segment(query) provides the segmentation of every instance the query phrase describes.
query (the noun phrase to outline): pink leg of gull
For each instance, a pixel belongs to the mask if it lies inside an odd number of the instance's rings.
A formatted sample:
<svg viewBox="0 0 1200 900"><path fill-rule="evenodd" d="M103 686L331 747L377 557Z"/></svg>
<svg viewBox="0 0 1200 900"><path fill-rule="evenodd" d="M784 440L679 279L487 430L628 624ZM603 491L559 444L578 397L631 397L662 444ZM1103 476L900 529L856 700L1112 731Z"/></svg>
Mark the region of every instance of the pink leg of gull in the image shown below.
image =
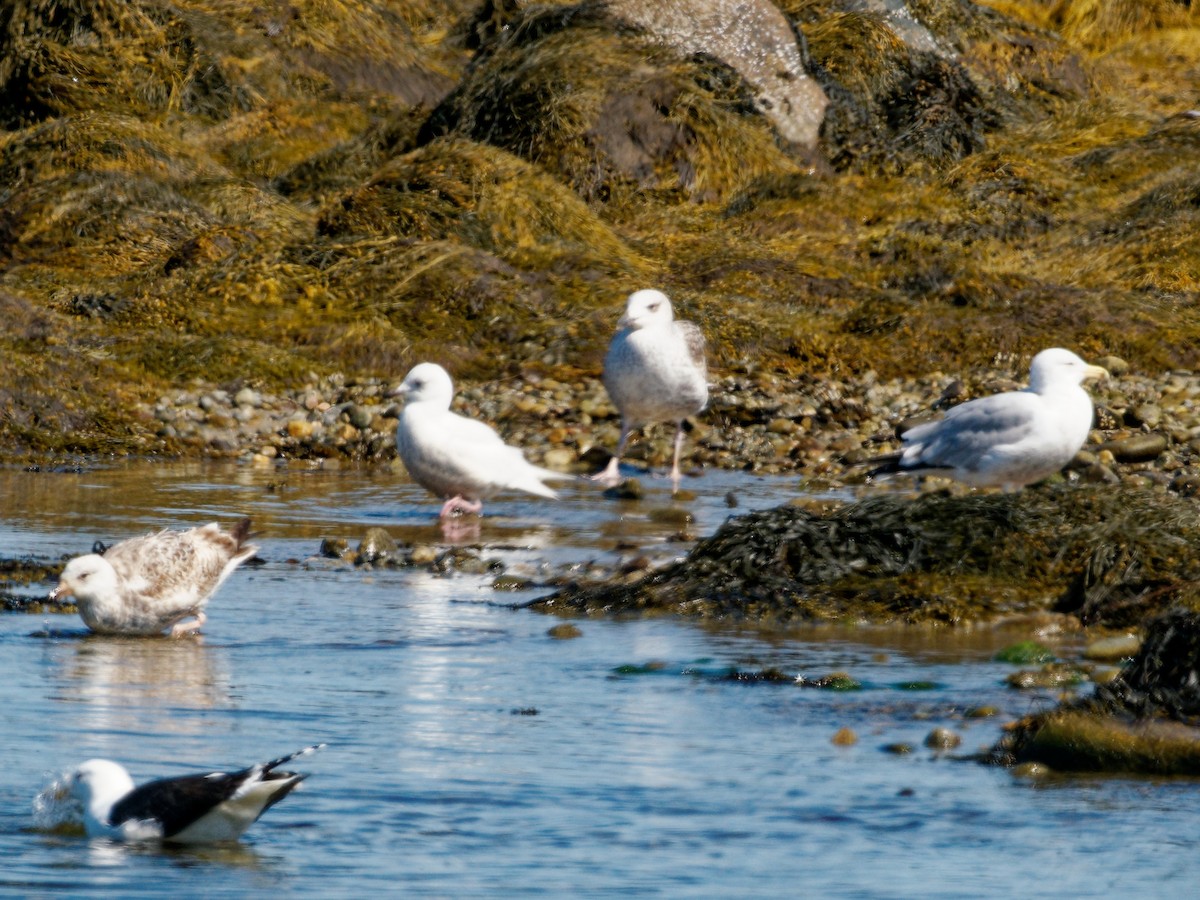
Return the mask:
<svg viewBox="0 0 1200 900"><path fill-rule="evenodd" d="M444 503L440 513L440 518L448 518L458 513L477 515L482 511L482 501L467 501L461 496L455 496Z"/></svg>
<svg viewBox="0 0 1200 900"><path fill-rule="evenodd" d="M206 622L206 614L202 611L197 613L194 620L186 622L179 622L172 626L170 633L170 638L177 639L187 634L199 631Z"/></svg>
<svg viewBox="0 0 1200 900"><path fill-rule="evenodd" d="M684 439L684 432L683 423L681 420L677 425L677 429L674 444L673 463L670 477L673 485L673 491L678 491L682 475L679 464L680 455Z"/></svg>

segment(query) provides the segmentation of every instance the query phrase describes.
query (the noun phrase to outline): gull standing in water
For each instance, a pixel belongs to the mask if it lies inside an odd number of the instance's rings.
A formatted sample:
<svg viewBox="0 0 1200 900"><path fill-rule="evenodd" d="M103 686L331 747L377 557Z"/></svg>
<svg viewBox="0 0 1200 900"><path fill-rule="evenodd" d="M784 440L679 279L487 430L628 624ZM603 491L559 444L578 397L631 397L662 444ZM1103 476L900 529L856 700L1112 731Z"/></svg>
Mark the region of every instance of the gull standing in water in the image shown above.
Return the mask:
<svg viewBox="0 0 1200 900"><path fill-rule="evenodd" d="M536 466L528 462L520 449L505 444L497 432L485 423L470 419L450 411L453 389L451 378L440 365L422 362L413 368L393 394L407 397L396 431L397 451L411 478L432 493L446 499L439 516L448 518L457 512L479 514L484 500L504 490L518 490L551 499L557 499L557 493L542 482L549 480L570 480L573 476Z"/></svg>
<svg viewBox="0 0 1200 900"><path fill-rule="evenodd" d="M684 436L683 419L702 411L708 400L704 337L694 323L675 320L670 300L661 291L649 289L631 293L604 361L603 382L621 417L621 433L616 451L605 470L594 477L611 486L619 482L619 463L631 433L638 428L661 421L675 422L676 428L671 478L677 490L681 476L679 461Z"/></svg>
<svg viewBox="0 0 1200 900"><path fill-rule="evenodd" d="M1093 402L1081 383L1087 378L1108 376L1106 369L1089 364L1067 349L1054 348L1041 351L1031 360L1029 388L978 398L950 409L943 419L918 425L903 433L901 451L874 461L886 463L872 470L871 475L927 471L943 474L973 486L998 486L1010 491L1041 480L1061 470L1086 442L1094 417Z"/></svg>
<svg viewBox="0 0 1200 900"><path fill-rule="evenodd" d="M82 803L87 837L124 841L161 841L175 843L211 843L235 840L269 808L284 798L308 776L278 768L294 759L323 748L322 743L271 761L230 773L218 772L162 778L136 787L126 769L118 763L104 759L92 759L80 765L63 785L56 786L56 793L65 793Z"/></svg>
<svg viewBox="0 0 1200 900"><path fill-rule="evenodd" d="M242 519L227 533L216 523L181 531L165 530L120 542L106 549L72 559L65 567L58 586L49 594L51 601L74 595L81 618L92 631L112 634L155 635L170 627L172 638L200 629L206 620L204 606L224 581L242 563L254 555L259 548L248 543L250 519ZM190 623L180 621L195 616Z"/></svg>

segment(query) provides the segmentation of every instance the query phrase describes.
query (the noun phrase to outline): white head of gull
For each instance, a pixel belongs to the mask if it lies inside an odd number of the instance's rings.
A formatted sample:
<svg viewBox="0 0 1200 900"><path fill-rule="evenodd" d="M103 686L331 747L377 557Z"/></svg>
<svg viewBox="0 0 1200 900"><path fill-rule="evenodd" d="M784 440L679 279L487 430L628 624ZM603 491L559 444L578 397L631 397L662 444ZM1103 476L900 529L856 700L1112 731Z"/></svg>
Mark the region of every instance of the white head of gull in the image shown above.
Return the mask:
<svg viewBox="0 0 1200 900"><path fill-rule="evenodd" d="M676 426L671 478L677 488L681 477L679 462L684 435L683 420L701 411L708 402L707 374L704 335L694 323L675 320L671 302L660 290L646 289L631 293L604 361L603 382L621 417L621 432L617 448L607 467L595 478L609 485L618 483L620 461L632 432L641 427L662 421L673 422Z"/></svg>
<svg viewBox="0 0 1200 900"><path fill-rule="evenodd" d="M227 533L216 523L181 531L166 530L123 541L100 552L73 558L64 569L58 585L50 594L51 601L73 596L85 624L96 633L154 635L170 627L172 638L200 629L206 620L204 606L230 574L259 549L248 542L250 519L242 519ZM193 616L191 623L180 621Z"/></svg>
<svg viewBox="0 0 1200 900"><path fill-rule="evenodd" d="M550 480L568 480L573 477L528 463L520 449L507 445L493 428L483 423L449 411L454 394L451 377L440 365L422 362L410 370L403 382L393 393L407 398L396 429L397 451L412 480L445 501L439 516L448 518L456 513L479 514L483 501L505 490L516 490L551 499L557 499L556 492L543 483Z"/></svg>
<svg viewBox="0 0 1200 900"><path fill-rule="evenodd" d="M1095 415L1092 400L1081 385L1085 379L1108 376L1106 369L1089 364L1067 349L1053 348L1039 352L1031 362L1029 388L978 398L950 409L943 419L915 426L902 435L903 448L890 465L875 472L933 470L974 486L1014 489L1042 480L1067 465L1086 441Z"/></svg>
<svg viewBox="0 0 1200 900"><path fill-rule="evenodd" d="M231 773L218 772L162 778L136 787L124 766L107 759L93 759L83 763L72 773L64 789L83 805L84 829L88 837L124 841L162 841L176 843L211 843L237 840L266 810L289 794L307 776L278 768L289 761L322 748L322 744Z"/></svg>

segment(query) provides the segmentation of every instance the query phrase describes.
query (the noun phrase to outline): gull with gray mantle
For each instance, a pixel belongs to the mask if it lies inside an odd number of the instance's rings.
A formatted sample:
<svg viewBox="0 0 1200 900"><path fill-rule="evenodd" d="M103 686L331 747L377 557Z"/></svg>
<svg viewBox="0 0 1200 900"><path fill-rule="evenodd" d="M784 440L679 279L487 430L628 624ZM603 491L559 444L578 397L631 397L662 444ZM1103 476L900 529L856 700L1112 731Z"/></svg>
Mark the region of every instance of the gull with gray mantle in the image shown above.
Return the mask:
<svg viewBox="0 0 1200 900"><path fill-rule="evenodd" d="M82 803L85 830L88 837L130 842L158 841L184 844L213 843L237 840L266 810L290 794L308 775L282 770L280 766L325 747L322 743L262 764L258 764L231 773L217 772L162 778L136 787L124 766L106 759L92 759L80 765L54 793L65 793Z"/></svg>
<svg viewBox="0 0 1200 900"><path fill-rule="evenodd" d="M1009 491L1040 481L1065 467L1086 442L1094 417L1093 401L1081 385L1084 379L1109 376L1105 369L1088 363L1067 349L1054 348L1041 351L1031 360L1029 388L979 398L951 408L941 420L920 424L902 433L903 446L900 452L871 461L881 464L868 475L930 471L979 487L1000 487Z"/></svg>
<svg viewBox="0 0 1200 900"><path fill-rule="evenodd" d="M670 299L659 290L638 290L630 295L604 361L603 382L622 419L618 445L605 470L593 477L611 486L620 482L619 465L631 433L638 428L662 421L674 422L676 426L671 478L677 490L681 476L679 462L684 436L684 419L703 410L708 400L707 374L704 337L699 328L691 322L675 320Z"/></svg>
<svg viewBox="0 0 1200 900"><path fill-rule="evenodd" d="M434 363L422 363L415 366L392 394L407 397L396 430L396 443L398 454L413 481L445 500L440 513L441 518L449 518L457 513L480 514L482 502L505 490L517 490L551 499L557 499L557 493L543 483L552 480L571 480L573 476L528 463L520 449L505 444L497 432L487 424L453 413L450 408L454 393L451 378L444 368Z"/></svg>
<svg viewBox="0 0 1200 900"><path fill-rule="evenodd" d="M83 622L94 632L110 634L155 635L170 627L170 637L178 637L201 628L206 620L204 606L232 572L259 549L248 542L251 520L243 518L227 533L216 522L183 531L167 530L129 539L101 551L74 558L68 563L49 598L54 602L73 595Z"/></svg>

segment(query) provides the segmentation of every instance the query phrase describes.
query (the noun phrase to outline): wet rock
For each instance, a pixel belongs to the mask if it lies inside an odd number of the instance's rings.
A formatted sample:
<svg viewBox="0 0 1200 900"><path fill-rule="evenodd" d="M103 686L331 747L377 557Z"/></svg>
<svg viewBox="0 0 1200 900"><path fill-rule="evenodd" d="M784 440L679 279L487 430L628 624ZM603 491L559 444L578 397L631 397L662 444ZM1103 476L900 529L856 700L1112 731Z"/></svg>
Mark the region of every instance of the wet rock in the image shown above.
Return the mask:
<svg viewBox="0 0 1200 900"><path fill-rule="evenodd" d="M1123 634L1098 639L1089 643L1083 652L1083 658L1090 660L1105 661L1131 657L1136 654L1141 645L1141 638L1135 634Z"/></svg>
<svg viewBox="0 0 1200 900"><path fill-rule="evenodd" d="M549 628L547 634L552 638L558 640L567 640L582 637L583 631L573 624L567 623L563 623Z"/></svg>
<svg viewBox="0 0 1200 900"><path fill-rule="evenodd" d="M932 730L926 737L924 741L925 746L935 750L946 751L960 746L962 742L961 736L944 727L939 727Z"/></svg>
<svg viewBox="0 0 1200 900"><path fill-rule="evenodd" d="M399 552L399 548L396 542L387 531L379 527L373 527L368 529L364 536L361 540L355 556L355 563L362 565L388 561L396 558Z"/></svg>
<svg viewBox="0 0 1200 900"><path fill-rule="evenodd" d="M1163 411L1157 404L1147 403L1138 405L1126 411L1125 420L1131 427L1139 427L1144 426L1152 429L1158 427L1163 419Z"/></svg>
<svg viewBox="0 0 1200 900"><path fill-rule="evenodd" d="M323 538L321 542L319 552L322 557L340 559L349 559L354 555L348 541L343 538Z"/></svg>
<svg viewBox="0 0 1200 900"><path fill-rule="evenodd" d="M636 501L641 499L644 495L644 489L638 479L630 477L622 480L619 484L604 491L604 496L611 499Z"/></svg>
<svg viewBox="0 0 1200 900"><path fill-rule="evenodd" d="M856 744L858 740L857 734L850 727L844 727L835 732L831 739L831 743L838 746L850 746Z"/></svg>
<svg viewBox="0 0 1200 900"><path fill-rule="evenodd" d="M431 565L436 562L440 554L439 548L432 545L418 544L413 547L411 553L411 561L413 565L420 566L426 566Z"/></svg>
<svg viewBox="0 0 1200 900"><path fill-rule="evenodd" d="M1153 460L1166 450L1168 443L1166 436L1157 433L1135 435L1117 440L1106 442L1096 449L1100 451L1108 450L1116 461L1126 463Z"/></svg>
<svg viewBox="0 0 1200 900"><path fill-rule="evenodd" d="M884 745L883 750L888 753L895 755L910 755L914 750L913 744L904 742L897 742Z"/></svg>

